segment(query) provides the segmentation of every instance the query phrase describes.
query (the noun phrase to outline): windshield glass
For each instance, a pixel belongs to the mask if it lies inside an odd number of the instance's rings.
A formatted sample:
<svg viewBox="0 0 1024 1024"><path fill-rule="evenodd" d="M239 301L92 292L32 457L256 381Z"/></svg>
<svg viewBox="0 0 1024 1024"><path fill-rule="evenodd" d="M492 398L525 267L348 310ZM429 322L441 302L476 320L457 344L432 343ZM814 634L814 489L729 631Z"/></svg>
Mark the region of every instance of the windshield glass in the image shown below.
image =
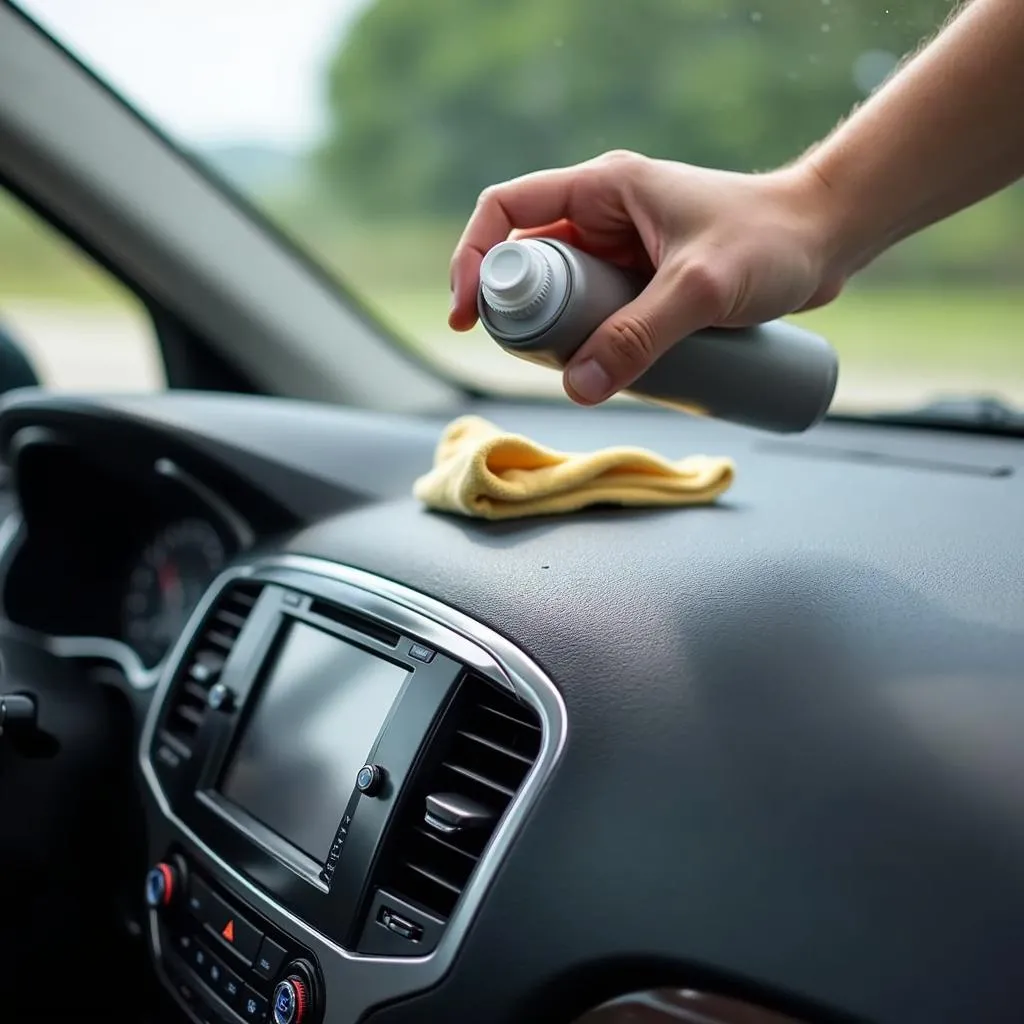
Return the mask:
<svg viewBox="0 0 1024 1024"><path fill-rule="evenodd" d="M23 0L22 7L145 115L255 203L269 218L350 287L403 339L445 370L483 389L554 394L561 390L558 375L508 357L481 332L458 336L447 329L449 253L481 188L524 171L578 161L615 147L729 169L765 169L797 156L883 81L901 58L949 17L951 0L515 0L174 0ZM1024 248L1024 190L1017 186L898 246L855 280L838 302L797 319L832 340L844 364L834 409L852 411L914 406L947 393L982 393L1024 403Z"/></svg>

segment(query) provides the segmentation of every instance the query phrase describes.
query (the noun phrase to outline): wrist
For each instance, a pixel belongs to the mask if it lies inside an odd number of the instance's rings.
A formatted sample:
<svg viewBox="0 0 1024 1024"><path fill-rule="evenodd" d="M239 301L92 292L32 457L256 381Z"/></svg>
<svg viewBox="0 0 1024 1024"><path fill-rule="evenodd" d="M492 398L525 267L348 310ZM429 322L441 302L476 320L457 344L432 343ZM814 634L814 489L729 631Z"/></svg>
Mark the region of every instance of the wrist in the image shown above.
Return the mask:
<svg viewBox="0 0 1024 1024"><path fill-rule="evenodd" d="M885 234L871 223L866 203L857 198L819 162L814 151L777 173L779 185L806 247L813 257L822 281L846 280L869 263L886 248Z"/></svg>

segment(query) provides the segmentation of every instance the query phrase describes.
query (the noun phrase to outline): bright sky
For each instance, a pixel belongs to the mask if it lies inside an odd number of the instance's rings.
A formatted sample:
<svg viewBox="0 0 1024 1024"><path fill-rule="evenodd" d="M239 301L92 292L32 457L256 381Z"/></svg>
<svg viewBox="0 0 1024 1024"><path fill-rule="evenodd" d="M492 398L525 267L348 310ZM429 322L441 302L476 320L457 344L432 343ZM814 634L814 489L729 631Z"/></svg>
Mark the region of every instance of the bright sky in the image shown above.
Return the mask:
<svg viewBox="0 0 1024 1024"><path fill-rule="evenodd" d="M321 93L324 64L349 20L371 0L17 0L18 4L144 112L186 142L263 141L286 144L303 143L318 134L324 116Z"/></svg>

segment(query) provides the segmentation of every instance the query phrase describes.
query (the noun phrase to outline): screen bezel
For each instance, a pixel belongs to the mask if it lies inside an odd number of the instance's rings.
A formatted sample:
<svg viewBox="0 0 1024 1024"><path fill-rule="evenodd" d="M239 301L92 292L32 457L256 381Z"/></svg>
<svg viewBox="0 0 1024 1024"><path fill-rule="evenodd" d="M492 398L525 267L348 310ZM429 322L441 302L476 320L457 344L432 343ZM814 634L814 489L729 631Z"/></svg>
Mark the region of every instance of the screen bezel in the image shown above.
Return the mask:
<svg viewBox="0 0 1024 1024"><path fill-rule="evenodd" d="M343 636L335 629L329 630L302 617L287 614L282 616L269 651L264 658L233 730L230 740L219 757L210 761L202 792L220 813L249 834L275 856L284 861L311 884L325 892L329 890L331 880L323 875L327 857L320 861L279 832L262 821L223 791L225 779L234 762L249 727L257 713L282 655L297 626L305 626L405 671L405 676L388 708L382 724L372 739L363 763L374 763L380 743L415 671L393 657L387 657L361 643ZM331 827L335 835L346 819L353 819L359 795L353 783Z"/></svg>
<svg viewBox="0 0 1024 1024"><path fill-rule="evenodd" d="M312 586L304 579L303 590L323 589L323 595L300 594L275 584L267 584L221 675L224 683L237 697L230 711L207 714L194 752L191 797L182 801L180 813L186 824L216 853L237 867L253 882L302 919L343 946L352 940L350 931L380 844L404 784L463 670L460 665L437 651L427 663L412 652L422 653L423 644L414 637L394 633L395 643L359 629L350 615L335 620L322 613L333 585L327 579ZM367 757L385 768L387 782L376 797L361 796L354 788L338 823L345 831L345 844L331 872L218 792L218 785L259 700L285 638L296 621L323 631L405 669L408 673Z"/></svg>

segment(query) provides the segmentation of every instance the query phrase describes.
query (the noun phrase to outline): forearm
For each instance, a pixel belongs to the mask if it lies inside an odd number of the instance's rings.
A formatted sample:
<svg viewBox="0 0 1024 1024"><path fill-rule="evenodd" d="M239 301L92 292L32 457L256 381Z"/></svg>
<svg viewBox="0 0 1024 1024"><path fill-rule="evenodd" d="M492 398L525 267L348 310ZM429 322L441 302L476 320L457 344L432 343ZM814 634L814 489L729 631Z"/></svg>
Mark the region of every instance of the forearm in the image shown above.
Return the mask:
<svg viewBox="0 0 1024 1024"><path fill-rule="evenodd" d="M832 257L844 271L854 272L894 243L1002 189L1024 174L1024 0L972 0L932 43L921 51L863 106L798 164L822 183Z"/></svg>

